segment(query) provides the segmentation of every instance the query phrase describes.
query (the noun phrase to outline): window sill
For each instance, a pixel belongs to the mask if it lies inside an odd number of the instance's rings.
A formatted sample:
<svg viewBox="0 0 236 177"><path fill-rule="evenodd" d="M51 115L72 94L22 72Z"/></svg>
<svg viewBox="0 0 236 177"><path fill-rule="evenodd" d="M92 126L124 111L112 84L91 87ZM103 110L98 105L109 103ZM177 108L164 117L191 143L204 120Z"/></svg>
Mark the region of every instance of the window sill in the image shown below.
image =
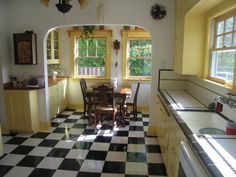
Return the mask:
<svg viewBox="0 0 236 177"><path fill-rule="evenodd" d="M218 86L222 88L228 89L228 90L236 92L236 88L235 88L231 85L220 83L217 82L209 79L204 79L202 80L208 83L212 84L216 86Z"/></svg>
<svg viewBox="0 0 236 177"><path fill-rule="evenodd" d="M110 81L111 79L111 78L97 77L88 77L90 76L76 77L72 76L71 78L70 76L70 79L75 80L80 80L82 78L88 80L92 80L90 81L94 80L98 80L101 81L99 80L106 81Z"/></svg>
<svg viewBox="0 0 236 177"><path fill-rule="evenodd" d="M140 80L141 83L151 83L151 79L143 78L139 79L141 78L123 78L123 82L135 82L135 83Z"/></svg>

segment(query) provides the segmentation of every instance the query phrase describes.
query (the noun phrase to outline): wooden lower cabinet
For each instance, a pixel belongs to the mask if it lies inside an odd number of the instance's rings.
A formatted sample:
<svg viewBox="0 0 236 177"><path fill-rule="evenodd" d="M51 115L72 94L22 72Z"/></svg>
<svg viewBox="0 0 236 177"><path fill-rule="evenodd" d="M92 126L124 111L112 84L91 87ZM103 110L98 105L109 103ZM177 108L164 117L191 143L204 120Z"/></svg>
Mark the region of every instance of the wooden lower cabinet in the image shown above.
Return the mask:
<svg viewBox="0 0 236 177"><path fill-rule="evenodd" d="M174 117L171 116L170 121L170 125L169 138L168 143L169 141L168 154L168 159L167 170L168 176L175 177L179 176L178 175L179 164L180 146L180 142L184 140L186 141L186 138L183 133L179 126L175 120Z"/></svg>
<svg viewBox="0 0 236 177"><path fill-rule="evenodd" d="M5 97L6 109L8 128L10 130L16 131L31 132L38 131L39 119L38 109L37 94L37 90L5 90Z"/></svg>
<svg viewBox="0 0 236 177"><path fill-rule="evenodd" d="M168 177L178 177L179 162L180 142L184 140L186 140L186 138L183 133L179 126L175 120L175 118L169 113L166 104L165 106L161 98L161 97L158 97L157 108L157 120L156 129L157 135L161 150L163 159L164 161L167 172Z"/></svg>
<svg viewBox="0 0 236 177"><path fill-rule="evenodd" d="M1 128L1 124L0 127L0 158L3 154L3 146L2 137Z"/></svg>
<svg viewBox="0 0 236 177"><path fill-rule="evenodd" d="M68 85L67 80L63 80L61 81L60 81L56 84L49 87L48 91L49 99L49 114L50 118L56 117L54 116L58 114L62 111L68 106Z"/></svg>

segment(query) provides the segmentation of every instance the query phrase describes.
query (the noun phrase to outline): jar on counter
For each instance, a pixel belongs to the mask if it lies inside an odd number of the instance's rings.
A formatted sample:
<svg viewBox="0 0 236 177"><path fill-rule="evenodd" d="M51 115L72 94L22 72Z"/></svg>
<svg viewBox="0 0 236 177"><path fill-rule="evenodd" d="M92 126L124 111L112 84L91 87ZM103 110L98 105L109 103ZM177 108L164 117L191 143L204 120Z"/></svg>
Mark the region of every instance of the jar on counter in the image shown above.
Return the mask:
<svg viewBox="0 0 236 177"><path fill-rule="evenodd" d="M226 126L226 134L229 135L236 135L236 122L228 122Z"/></svg>

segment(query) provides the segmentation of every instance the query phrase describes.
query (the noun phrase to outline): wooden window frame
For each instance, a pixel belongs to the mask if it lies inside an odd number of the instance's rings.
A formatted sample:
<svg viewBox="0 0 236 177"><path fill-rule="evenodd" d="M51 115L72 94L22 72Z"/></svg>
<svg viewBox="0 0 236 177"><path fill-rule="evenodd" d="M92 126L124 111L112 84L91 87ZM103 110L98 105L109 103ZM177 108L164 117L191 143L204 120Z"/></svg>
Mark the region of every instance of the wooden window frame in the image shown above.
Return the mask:
<svg viewBox="0 0 236 177"><path fill-rule="evenodd" d="M95 76L77 75L76 68L76 48L75 50L76 44L76 40L81 37L83 31L81 30L69 30L68 33L69 33L70 41L70 45L71 63L71 69L73 76L73 78L77 78L96 79L110 79L111 77L111 57L112 35L112 31L110 30L94 30L93 38L105 38L106 40L106 63L105 68L106 66L106 72L105 76Z"/></svg>
<svg viewBox="0 0 236 177"><path fill-rule="evenodd" d="M209 45L210 46L209 49L208 61L209 61L208 67L208 71L207 78L212 81L220 84L224 86L229 88L233 88L236 83L235 82L235 77L233 78L233 82L229 82L223 79L214 77L211 76L212 68L212 61L213 63L212 53L215 51L219 51L236 50L236 46L234 46L228 47L224 46L224 39L225 35L230 34L234 35L236 33L236 29L234 29L234 26L236 22L235 17L236 19L236 8L234 8L232 9L227 11L213 18L210 18L210 25L211 27L209 31L211 38ZM234 17L233 28L233 30L229 32L225 32L225 22L224 25L224 29L223 33L219 34L218 36L217 31L217 24L222 21L224 21L230 17ZM223 46L217 48L217 37L219 36L223 36ZM234 76L236 73L236 59L235 57L234 72ZM232 37L232 45L233 43L234 37Z"/></svg>
<svg viewBox="0 0 236 177"><path fill-rule="evenodd" d="M132 40L144 39L151 40L151 36L149 32L142 30L123 30L121 31L122 37L122 49L123 53L122 57L123 59L122 72L123 80L140 80L138 79L150 81L151 80L151 76L128 76L129 71L128 62L128 53L127 49L128 45L128 41L134 39ZM149 59L152 60L152 59L153 58Z"/></svg>

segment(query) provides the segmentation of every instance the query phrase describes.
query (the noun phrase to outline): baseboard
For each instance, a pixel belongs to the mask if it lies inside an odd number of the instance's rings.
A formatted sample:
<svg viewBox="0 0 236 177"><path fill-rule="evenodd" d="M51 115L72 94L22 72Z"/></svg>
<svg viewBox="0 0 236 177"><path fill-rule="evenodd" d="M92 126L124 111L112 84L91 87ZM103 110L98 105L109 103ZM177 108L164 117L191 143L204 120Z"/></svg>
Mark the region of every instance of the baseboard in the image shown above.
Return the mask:
<svg viewBox="0 0 236 177"><path fill-rule="evenodd" d="M7 125L5 124L1 124L1 128L2 134L9 134L9 130Z"/></svg>
<svg viewBox="0 0 236 177"><path fill-rule="evenodd" d="M85 105L80 103L76 104L72 104L70 103L67 108L72 109L76 109L83 110L84 106Z"/></svg>
<svg viewBox="0 0 236 177"><path fill-rule="evenodd" d="M51 127L51 123L49 122L39 122L39 130L42 131L48 131L50 128Z"/></svg>

